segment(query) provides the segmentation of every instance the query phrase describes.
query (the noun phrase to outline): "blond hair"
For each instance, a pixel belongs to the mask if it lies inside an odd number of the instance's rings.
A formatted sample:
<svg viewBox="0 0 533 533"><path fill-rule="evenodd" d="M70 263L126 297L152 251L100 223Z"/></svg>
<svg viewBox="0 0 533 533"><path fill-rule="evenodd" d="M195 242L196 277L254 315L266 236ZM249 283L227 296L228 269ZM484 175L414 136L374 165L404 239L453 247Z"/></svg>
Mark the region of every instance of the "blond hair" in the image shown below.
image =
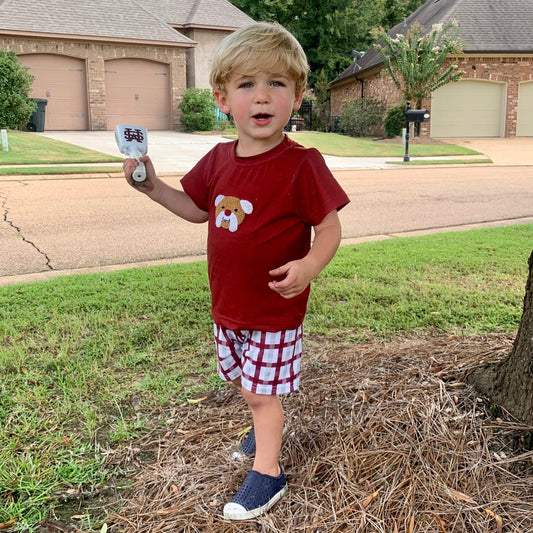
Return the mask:
<svg viewBox="0 0 533 533"><path fill-rule="evenodd" d="M213 57L210 78L210 83L215 91L224 92L226 84L237 68L244 66L248 75L272 70L274 67L283 69L296 82L296 95L306 90L307 76L309 68L306 56L300 44L294 36L280 24L274 23L258 22L242 28L226 37L220 44Z"/></svg>

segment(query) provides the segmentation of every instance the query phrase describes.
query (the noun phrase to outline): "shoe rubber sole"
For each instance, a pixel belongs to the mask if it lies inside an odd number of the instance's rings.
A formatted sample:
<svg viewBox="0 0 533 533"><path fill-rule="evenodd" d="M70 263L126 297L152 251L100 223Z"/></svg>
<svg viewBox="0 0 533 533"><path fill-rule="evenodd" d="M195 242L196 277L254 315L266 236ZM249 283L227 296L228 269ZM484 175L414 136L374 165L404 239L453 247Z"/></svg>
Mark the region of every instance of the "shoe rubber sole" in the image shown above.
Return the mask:
<svg viewBox="0 0 533 533"><path fill-rule="evenodd" d="M225 505L224 510L224 518L230 520L247 520L255 518L263 514L282 498L288 492L288 485L285 485L282 489L275 494L271 499L262 506L251 510L247 510L239 504L233 503L231 502Z"/></svg>

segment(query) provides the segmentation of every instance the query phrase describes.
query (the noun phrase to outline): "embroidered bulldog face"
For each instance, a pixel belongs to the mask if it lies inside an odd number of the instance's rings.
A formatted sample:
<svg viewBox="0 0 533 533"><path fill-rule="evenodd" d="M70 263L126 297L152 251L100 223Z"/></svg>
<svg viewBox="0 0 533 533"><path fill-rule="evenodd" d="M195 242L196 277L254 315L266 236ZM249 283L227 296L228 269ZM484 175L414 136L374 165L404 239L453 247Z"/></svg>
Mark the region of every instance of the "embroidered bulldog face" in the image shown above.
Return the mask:
<svg viewBox="0 0 533 533"><path fill-rule="evenodd" d="M246 215L252 213L253 207L249 201L245 200L239 200L238 198L230 196L219 195L215 200L216 211L215 212L215 221L216 227L221 227L227 229L231 232L235 232L243 221Z"/></svg>

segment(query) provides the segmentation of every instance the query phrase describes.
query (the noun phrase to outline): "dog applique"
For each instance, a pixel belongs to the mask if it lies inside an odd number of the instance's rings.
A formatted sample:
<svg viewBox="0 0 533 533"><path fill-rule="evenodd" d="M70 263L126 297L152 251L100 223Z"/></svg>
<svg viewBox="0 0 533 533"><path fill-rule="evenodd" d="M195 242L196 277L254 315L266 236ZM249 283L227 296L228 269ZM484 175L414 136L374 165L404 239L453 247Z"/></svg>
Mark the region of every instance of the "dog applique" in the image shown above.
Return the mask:
<svg viewBox="0 0 533 533"><path fill-rule="evenodd" d="M246 215L252 213L253 209L252 203L246 200L241 200L235 197L230 196L218 195L215 201L216 210L215 213L215 223L216 227L221 227L227 229L231 232L235 232L243 221Z"/></svg>

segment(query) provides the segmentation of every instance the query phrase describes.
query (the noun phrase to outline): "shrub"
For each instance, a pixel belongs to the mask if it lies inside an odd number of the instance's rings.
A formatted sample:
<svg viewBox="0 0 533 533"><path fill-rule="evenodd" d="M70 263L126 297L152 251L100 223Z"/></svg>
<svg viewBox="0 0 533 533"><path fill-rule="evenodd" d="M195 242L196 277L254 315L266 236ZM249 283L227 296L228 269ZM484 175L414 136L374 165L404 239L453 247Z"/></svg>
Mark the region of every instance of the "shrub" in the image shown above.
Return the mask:
<svg viewBox="0 0 533 533"><path fill-rule="evenodd" d="M406 105L403 103L391 106L387 109L384 120L384 125L385 135L390 138L397 136L402 134L402 130L406 124Z"/></svg>
<svg viewBox="0 0 533 533"><path fill-rule="evenodd" d="M382 103L372 98L363 98L361 99L345 100L342 107L339 122L339 126L348 136L358 137L373 136L382 134L382 127L385 108Z"/></svg>
<svg viewBox="0 0 533 533"><path fill-rule="evenodd" d="M29 69L21 65L15 51L10 50L0 49L0 127L7 129L19 129L27 123L29 118L36 107L36 102L29 99L29 95L34 77L29 73Z"/></svg>
<svg viewBox="0 0 533 533"><path fill-rule="evenodd" d="M183 114L180 120L187 131L209 131L213 129L216 121L216 102L213 94L210 89L204 89L190 88L184 90L183 98L179 106Z"/></svg>

